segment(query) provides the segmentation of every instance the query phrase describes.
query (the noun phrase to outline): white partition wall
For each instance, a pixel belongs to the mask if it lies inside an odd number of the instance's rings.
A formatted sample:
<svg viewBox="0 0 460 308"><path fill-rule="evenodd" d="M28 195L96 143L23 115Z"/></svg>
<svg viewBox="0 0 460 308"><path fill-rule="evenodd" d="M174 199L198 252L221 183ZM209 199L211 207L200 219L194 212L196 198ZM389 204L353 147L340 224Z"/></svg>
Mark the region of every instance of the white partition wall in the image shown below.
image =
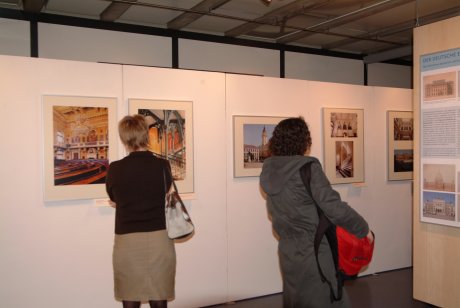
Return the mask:
<svg viewBox="0 0 460 308"><path fill-rule="evenodd" d="M376 233L375 259L365 274L411 266L411 181L390 182L386 181L386 110L411 110L410 90L368 87L329 83L171 69L0 56L0 109L3 119L0 123L1 153L0 176L0 271L7 279L0 281L0 307L49 307L51 300L63 307L121 307L113 298L112 266L111 261L115 210L92 200L43 202L43 143L41 97L46 94L85 96L116 97L118 119L128 113L128 99L176 100L193 102L194 192L184 200L196 225L196 234L190 240L177 244L178 261L176 287L176 300L170 303L171 307L198 307L281 292L281 280L277 256L277 242L271 227L257 177L233 178L233 115L274 116L303 116L310 125L313 141L312 154L322 161L323 151L322 108L327 107L364 108L365 141L365 183L358 185L348 184L334 185L343 197L367 219ZM119 158L124 155L119 143Z"/></svg>
<svg viewBox="0 0 460 308"><path fill-rule="evenodd" d="M176 300L171 303L171 307L199 307L226 301L227 289L227 280L226 205L225 201L226 191L226 171L224 162L227 156L225 145L225 74L138 67L124 67L123 71L124 89L124 105L129 98L165 100L192 101L193 115L194 179L194 192L189 200L184 200L196 226L196 234L188 241L176 244L177 257Z"/></svg>
<svg viewBox="0 0 460 308"><path fill-rule="evenodd" d="M376 234L375 258L363 275L411 266L411 181L388 182L386 149L387 137L387 110L411 110L411 91L407 90L387 88L378 88L295 80L227 75L227 131L232 131L232 115L265 116L303 116L309 125L313 142L311 155L317 157L323 164L323 130L322 111L324 107L364 109L365 183L333 185L345 201L362 214ZM282 291L279 267L277 261L277 240L272 232L263 197L259 189L259 179L255 177L233 178L233 160L228 160L227 165L227 172L228 261L229 299L234 300ZM229 136L227 143L231 153L234 140Z"/></svg>
<svg viewBox="0 0 460 308"><path fill-rule="evenodd" d="M227 129L228 133L227 147L230 154L227 163L227 183L228 249L228 262L229 300L233 300L281 292L280 270L278 266L277 243L271 227L264 200L259 188L259 177L253 177L233 178L233 133L232 117L236 115L251 116L297 116L307 97L301 87L306 83L301 81L233 75L227 75L226 97L227 105Z"/></svg>
<svg viewBox="0 0 460 308"><path fill-rule="evenodd" d="M362 206L371 208L371 224L376 236L374 257L368 273L393 270L396 263L401 268L412 266L412 209L410 205L413 199L413 181L388 181L388 161L387 156L388 136L387 111L412 111L412 91L405 89L372 87L372 101L366 105L371 115L369 119L365 119L366 135L365 143L366 175L366 181L369 187L369 197L362 200Z"/></svg>
<svg viewBox="0 0 460 308"><path fill-rule="evenodd" d="M122 83L121 66L17 57L0 57L0 112L3 118L0 122L1 154L3 162L0 166L0 241L2 248L0 252L0 271L5 278L0 283L0 307L46 307L50 305L70 308L85 307L113 307L111 252L113 243L114 217L113 209L106 207L97 207L92 200L81 200L43 203L43 168L42 95L65 95L105 97L115 97L120 103L122 98Z"/></svg>

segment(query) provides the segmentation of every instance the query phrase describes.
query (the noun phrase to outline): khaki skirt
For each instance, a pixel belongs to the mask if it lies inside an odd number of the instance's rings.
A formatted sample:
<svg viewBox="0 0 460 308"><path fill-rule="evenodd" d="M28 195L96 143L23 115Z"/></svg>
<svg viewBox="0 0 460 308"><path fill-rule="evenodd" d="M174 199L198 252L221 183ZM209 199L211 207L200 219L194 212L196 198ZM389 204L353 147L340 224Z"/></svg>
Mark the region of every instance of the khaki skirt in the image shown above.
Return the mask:
<svg viewBox="0 0 460 308"><path fill-rule="evenodd" d="M119 235L115 234L113 253L114 285L114 291L116 300L135 301L164 300L170 300L174 298L174 292L176 265L176 257L173 239L169 239L166 230L160 230L160 231L132 233Z"/></svg>

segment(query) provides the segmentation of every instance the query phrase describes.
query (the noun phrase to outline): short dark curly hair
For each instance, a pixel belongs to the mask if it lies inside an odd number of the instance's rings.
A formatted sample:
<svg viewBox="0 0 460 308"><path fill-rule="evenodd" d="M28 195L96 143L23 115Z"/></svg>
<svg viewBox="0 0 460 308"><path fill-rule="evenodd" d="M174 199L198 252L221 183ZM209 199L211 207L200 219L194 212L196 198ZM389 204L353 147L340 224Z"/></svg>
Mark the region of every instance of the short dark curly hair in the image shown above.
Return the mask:
<svg viewBox="0 0 460 308"><path fill-rule="evenodd" d="M312 142L308 126L303 117L299 117L295 118L289 118L281 121L275 128L272 136L269 141L269 147L271 155L280 156L285 156L304 155L306 151L310 148Z"/></svg>

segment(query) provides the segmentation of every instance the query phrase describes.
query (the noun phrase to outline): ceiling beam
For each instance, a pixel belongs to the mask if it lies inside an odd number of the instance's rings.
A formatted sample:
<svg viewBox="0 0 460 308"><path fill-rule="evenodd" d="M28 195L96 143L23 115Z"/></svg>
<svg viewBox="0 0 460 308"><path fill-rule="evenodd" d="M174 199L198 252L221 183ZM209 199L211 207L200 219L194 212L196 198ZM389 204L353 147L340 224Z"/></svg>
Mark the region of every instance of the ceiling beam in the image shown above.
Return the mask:
<svg viewBox="0 0 460 308"><path fill-rule="evenodd" d="M118 19L138 0L133 0L130 2L135 2L133 3L125 3L113 2L107 6L105 10L100 14L100 20L107 21L114 21Z"/></svg>
<svg viewBox="0 0 460 308"><path fill-rule="evenodd" d="M47 4L48 0L22 0L22 6L24 11L26 12L35 13L39 13L44 7Z"/></svg>
<svg viewBox="0 0 460 308"><path fill-rule="evenodd" d="M178 16L167 23L167 28L172 29L179 30L205 15L200 13L192 12L184 12ZM214 10L232 0L204 0L199 3L191 8L192 11L197 11L210 12Z"/></svg>
<svg viewBox="0 0 460 308"><path fill-rule="evenodd" d="M257 23L260 25L270 25L265 22L261 22L246 18L240 17L221 14L213 12L195 11L195 10L178 7L166 6L158 4L142 2L135 2L138 0L100 0L114 3L127 4L138 6L167 10L183 12L187 13L188 12L195 13L212 17L220 18L248 23ZM346 35L339 33L335 33L331 31L324 31L306 30L303 28L292 26L286 26L286 27L294 30L312 32L310 33L317 34L332 35L337 37L348 38L354 38L354 36ZM384 43L401 46L401 43L386 41L370 38L368 39L364 39L362 40ZM328 0L331 1L336 1L334 0Z"/></svg>
<svg viewBox="0 0 460 308"><path fill-rule="evenodd" d="M355 38L344 39L339 41L328 44L323 45L322 48L330 50L356 42L361 39L370 38L381 38L408 30L412 30L413 28L431 23L453 17L460 15L460 6L456 6L442 11L426 15L419 18L415 20L412 20L396 24L392 26L367 33L359 36Z"/></svg>
<svg viewBox="0 0 460 308"><path fill-rule="evenodd" d="M260 17L255 19L254 22L250 22L244 23L236 27L225 32L225 36L234 37L240 36L245 34L255 29L263 24L270 24L274 26L283 26L287 19L304 13L309 10L316 8L327 3L332 0L318 0L314 1L306 0L297 0L272 11Z"/></svg>
<svg viewBox="0 0 460 308"><path fill-rule="evenodd" d="M339 26L364 18L396 7L413 1L415 0L385 0L365 7L331 19L325 21L309 27L302 29L304 30L295 31L278 38L277 43L287 43L301 39L308 36L312 34L309 30L322 31L326 31L332 28Z"/></svg>

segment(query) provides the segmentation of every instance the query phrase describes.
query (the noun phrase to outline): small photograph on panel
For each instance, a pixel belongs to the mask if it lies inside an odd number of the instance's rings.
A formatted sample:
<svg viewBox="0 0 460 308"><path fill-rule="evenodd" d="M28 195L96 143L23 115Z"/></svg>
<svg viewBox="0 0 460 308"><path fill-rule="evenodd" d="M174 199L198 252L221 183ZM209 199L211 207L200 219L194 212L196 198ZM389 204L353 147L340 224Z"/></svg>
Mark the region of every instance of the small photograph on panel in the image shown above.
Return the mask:
<svg viewBox="0 0 460 308"><path fill-rule="evenodd" d="M357 119L357 113L340 113L332 112L331 115L331 137L357 137L358 124Z"/></svg>
<svg viewBox="0 0 460 308"><path fill-rule="evenodd" d="M455 191L455 165L445 164L423 164L423 189L426 190L453 192Z"/></svg>
<svg viewBox="0 0 460 308"><path fill-rule="evenodd" d="M350 178L354 176L353 159L354 161L353 154L353 141L336 141L336 178Z"/></svg>
<svg viewBox="0 0 460 308"><path fill-rule="evenodd" d="M394 150L394 172L412 172L413 170L413 150L411 149L405 149L403 150Z"/></svg>
<svg viewBox="0 0 460 308"><path fill-rule="evenodd" d="M413 118L394 118L394 140L396 141L403 140L412 141L413 139Z"/></svg>
<svg viewBox="0 0 460 308"><path fill-rule="evenodd" d="M244 151L244 168L261 168L263 164L264 160L270 156L270 152L268 146L268 142L272 135L276 124L244 124L243 127Z"/></svg>
<svg viewBox="0 0 460 308"><path fill-rule="evenodd" d="M438 74L423 76L423 97L424 101L430 101L450 99L455 98L457 92L456 87L456 72L452 71Z"/></svg>
<svg viewBox="0 0 460 308"><path fill-rule="evenodd" d="M455 194L443 193L435 192L431 192L423 191L423 217L439 219L454 221L456 220L455 209Z"/></svg>

